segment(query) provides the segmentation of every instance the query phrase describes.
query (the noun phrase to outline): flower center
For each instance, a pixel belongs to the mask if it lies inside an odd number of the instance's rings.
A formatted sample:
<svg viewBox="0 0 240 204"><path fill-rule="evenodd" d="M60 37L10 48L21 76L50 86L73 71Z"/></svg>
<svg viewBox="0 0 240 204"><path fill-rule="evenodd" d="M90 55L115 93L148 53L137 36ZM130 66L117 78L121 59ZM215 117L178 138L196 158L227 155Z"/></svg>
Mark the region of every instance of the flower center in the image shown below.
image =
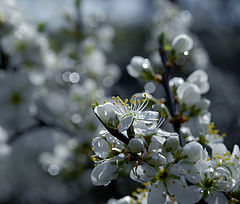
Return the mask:
<svg viewBox="0 0 240 204"><path fill-rule="evenodd" d="M169 176L170 178L170 173L165 169L160 169L157 173L157 177L159 181L164 181L168 180Z"/></svg>
<svg viewBox="0 0 240 204"><path fill-rule="evenodd" d="M205 179L202 184L203 184L203 188L205 189L209 189L213 187L214 185L214 180L211 178L207 179Z"/></svg>
<svg viewBox="0 0 240 204"><path fill-rule="evenodd" d="M120 114L122 118L127 117L125 116L134 115L132 116L136 117L136 115L145 109L148 104L150 99L148 98L146 94L144 94L142 100L138 99L136 99L136 95L134 95L132 99L128 100L129 99L122 100L119 96L115 97L113 97L113 105L115 105L116 111L119 116Z"/></svg>

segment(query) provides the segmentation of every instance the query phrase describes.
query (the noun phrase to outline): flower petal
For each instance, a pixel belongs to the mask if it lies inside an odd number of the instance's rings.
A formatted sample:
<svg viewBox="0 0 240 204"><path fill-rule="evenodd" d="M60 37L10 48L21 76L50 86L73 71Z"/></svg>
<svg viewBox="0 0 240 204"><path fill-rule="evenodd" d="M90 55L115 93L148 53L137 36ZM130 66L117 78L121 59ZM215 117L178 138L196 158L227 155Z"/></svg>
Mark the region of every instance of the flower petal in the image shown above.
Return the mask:
<svg viewBox="0 0 240 204"><path fill-rule="evenodd" d="M145 112L141 112L137 117L138 120L145 120L150 121L157 120L159 115L159 113L155 111L143 111Z"/></svg>
<svg viewBox="0 0 240 204"><path fill-rule="evenodd" d="M141 183L144 182L149 182L153 177L156 173L156 172L155 168L152 167L144 163L141 164L137 166L134 166L130 173L130 178L136 181Z"/></svg>
<svg viewBox="0 0 240 204"><path fill-rule="evenodd" d="M128 115L130 116L124 117L124 118L120 120L119 127L118 128L119 132L122 132L128 129L131 125L133 120L133 116L132 115Z"/></svg>
<svg viewBox="0 0 240 204"><path fill-rule="evenodd" d="M109 163L112 161L109 161L102 163L94 168L91 174L91 180L94 185L98 186L103 185L107 185L111 180L116 178L118 176L115 173L118 167L117 165L113 165Z"/></svg>
<svg viewBox="0 0 240 204"><path fill-rule="evenodd" d="M107 143L106 140L102 139L104 138L99 137L95 137L92 142L92 146L94 147L94 151L97 156L101 158L106 158L108 156L109 152L109 148Z"/></svg>
<svg viewBox="0 0 240 204"><path fill-rule="evenodd" d="M209 194L207 198L204 200L209 204L228 204L228 201L224 194L220 192L213 191L213 192Z"/></svg>
<svg viewBox="0 0 240 204"><path fill-rule="evenodd" d="M166 200L165 189L162 183L158 183L156 186L156 184L152 184L151 188L148 194L148 204L164 204Z"/></svg>
<svg viewBox="0 0 240 204"><path fill-rule="evenodd" d="M212 155L216 155L216 153L222 155L226 153L227 151L227 149L225 145L221 143L217 144L213 144L211 145L212 151Z"/></svg>
<svg viewBox="0 0 240 204"><path fill-rule="evenodd" d="M192 204L198 202L203 197L203 193L201 193L202 188L195 186L187 186L187 184L184 184L181 180L177 179L170 179L167 183L168 190L170 194L170 195L174 196L174 200L175 199L181 203L188 204Z"/></svg>

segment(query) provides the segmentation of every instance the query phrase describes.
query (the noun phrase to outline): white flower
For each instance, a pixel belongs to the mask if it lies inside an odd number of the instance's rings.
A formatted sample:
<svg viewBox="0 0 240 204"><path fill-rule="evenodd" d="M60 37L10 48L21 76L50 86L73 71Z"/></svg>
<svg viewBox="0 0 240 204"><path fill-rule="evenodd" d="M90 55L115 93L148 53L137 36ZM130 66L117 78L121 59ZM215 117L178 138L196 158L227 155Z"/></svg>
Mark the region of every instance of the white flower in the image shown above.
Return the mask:
<svg viewBox="0 0 240 204"><path fill-rule="evenodd" d="M230 192L237 188L238 186L236 182L239 178L239 163L235 163L239 158L239 149L236 145L234 148L233 154L231 155L223 144L214 145L212 153L212 161L208 156L207 152L200 147L196 142L193 143L185 149L185 155L188 148L188 155L190 156L174 166L178 168L176 175L180 176L184 176L187 180L197 185L194 187L198 189L200 198L198 199L204 198L205 201L212 204L219 203L227 204L228 202L223 192ZM202 156L196 156L197 154Z"/></svg>
<svg viewBox="0 0 240 204"><path fill-rule="evenodd" d="M144 94L144 99L140 100L141 99L136 99L136 95L135 94L131 100L125 99L124 101L119 97L113 97L114 102L112 103L114 104L116 113L120 122L119 125L118 129L121 133L122 132L126 130L132 125L135 119L135 123L141 122L143 123L140 124L144 126L146 123L148 126L157 127L158 123L157 124L158 120L159 113L155 111L144 111L144 110L147 106L149 102L149 97L148 99L147 94Z"/></svg>
<svg viewBox="0 0 240 204"><path fill-rule="evenodd" d="M149 60L139 56L136 56L132 58L129 65L127 65L127 70L129 74L133 77L137 78L141 76L146 77L152 76L153 71L152 68L151 64Z"/></svg>
<svg viewBox="0 0 240 204"><path fill-rule="evenodd" d="M208 76L204 70L198 70L194 71L187 79L187 82L197 85L200 90L201 94L207 93L209 89Z"/></svg>
<svg viewBox="0 0 240 204"><path fill-rule="evenodd" d="M177 88L177 95L179 100L181 104L185 104L188 107L190 107L198 103L200 103L199 102L201 98L201 93L197 85L186 82L182 84Z"/></svg>
<svg viewBox="0 0 240 204"><path fill-rule="evenodd" d="M187 55L188 55L188 52L192 49L193 45L193 40L188 35L184 34L181 34L179 35L175 38L174 39L172 42L172 48L178 53L183 53Z"/></svg>

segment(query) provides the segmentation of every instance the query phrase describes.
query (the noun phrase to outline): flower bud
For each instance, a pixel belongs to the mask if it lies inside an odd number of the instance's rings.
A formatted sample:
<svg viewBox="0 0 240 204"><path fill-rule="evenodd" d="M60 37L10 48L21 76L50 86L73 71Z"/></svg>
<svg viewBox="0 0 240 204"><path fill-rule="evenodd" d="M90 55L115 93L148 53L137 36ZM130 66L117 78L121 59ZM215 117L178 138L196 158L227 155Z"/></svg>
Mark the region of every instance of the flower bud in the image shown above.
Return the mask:
<svg viewBox="0 0 240 204"><path fill-rule="evenodd" d="M201 94L207 93L209 89L208 76L204 70L198 70L194 71L187 79L187 82L197 85L200 90Z"/></svg>
<svg viewBox="0 0 240 204"><path fill-rule="evenodd" d="M202 145L197 142L191 142L187 144L183 147L183 152L181 153L185 156L187 156L187 160L191 161L192 162L197 161L201 159L202 159L204 152Z"/></svg>
<svg viewBox="0 0 240 204"><path fill-rule="evenodd" d="M114 105L110 103L106 103L103 105L99 105L94 108L94 111L98 116L104 124L108 125L115 126L117 122L117 117L115 111Z"/></svg>
<svg viewBox="0 0 240 204"><path fill-rule="evenodd" d="M176 52L177 54L182 53L188 52L187 53L187 55L190 50L191 50L193 46L193 42L192 37L191 39L188 35L184 34L181 34L174 38L174 40L172 42L172 47Z"/></svg>
<svg viewBox="0 0 240 204"><path fill-rule="evenodd" d="M142 140L138 138L132 138L129 142L128 147L129 147L131 152L133 153L137 153L141 152L144 148L144 144Z"/></svg>
<svg viewBox="0 0 240 204"><path fill-rule="evenodd" d="M179 77L174 77L169 81L169 85L172 89L174 87L178 88L180 85L184 83L184 82L183 78Z"/></svg>
<svg viewBox="0 0 240 204"><path fill-rule="evenodd" d="M179 144L179 137L177 136L171 136L169 137L168 137L164 144L165 147L167 152L172 151L170 152L177 150L179 146L180 142Z"/></svg>
<svg viewBox="0 0 240 204"><path fill-rule="evenodd" d="M197 85L189 83L186 82L186 83L181 84L177 89L177 94L179 101L181 104L185 104L186 106L190 107L196 104L200 101L201 97L201 94L199 88L198 89Z"/></svg>
<svg viewBox="0 0 240 204"><path fill-rule="evenodd" d="M151 165L157 166L161 166L165 165L166 161L166 158L162 155L159 153L154 153L151 155L151 159L147 162Z"/></svg>
<svg viewBox="0 0 240 204"><path fill-rule="evenodd" d="M127 70L128 72L131 76L136 78L141 77L146 78L148 79L153 77L153 70L151 64L149 60L139 56L134 56L131 60L129 65L127 65Z"/></svg>

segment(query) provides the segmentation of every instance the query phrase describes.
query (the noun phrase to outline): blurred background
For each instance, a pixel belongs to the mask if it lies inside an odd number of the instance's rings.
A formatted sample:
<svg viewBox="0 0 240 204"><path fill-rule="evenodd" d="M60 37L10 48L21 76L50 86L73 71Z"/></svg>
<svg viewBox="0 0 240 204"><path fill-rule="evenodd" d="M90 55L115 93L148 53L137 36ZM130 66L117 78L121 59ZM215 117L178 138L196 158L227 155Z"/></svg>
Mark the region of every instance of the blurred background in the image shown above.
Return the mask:
<svg viewBox="0 0 240 204"><path fill-rule="evenodd" d="M240 2L236 0L205 0L199 1L193 0L68 0L0 0L0 161L0 203L106 203L111 197L118 198L130 194L137 187L128 178L115 181L104 187L94 187L90 180L90 175L93 164L90 159L91 151L91 138L97 135L99 125L91 112L91 105L95 99L102 101L109 98L113 95L119 95L124 98L145 90L158 96L163 96L164 92L160 87L137 80L127 74L126 67L133 56L149 57L156 67L161 61L156 54L157 46L157 37L160 32L165 32L170 42L177 34L186 33L194 39L194 47L187 59L183 58L178 63L184 66L176 72L184 77L196 69L203 69L208 73L211 87L206 97L211 100L211 106L212 118L217 128L226 133L225 143L231 150L234 144L240 145L239 135L240 123L240 84L239 80L240 72L240 34Z"/></svg>

